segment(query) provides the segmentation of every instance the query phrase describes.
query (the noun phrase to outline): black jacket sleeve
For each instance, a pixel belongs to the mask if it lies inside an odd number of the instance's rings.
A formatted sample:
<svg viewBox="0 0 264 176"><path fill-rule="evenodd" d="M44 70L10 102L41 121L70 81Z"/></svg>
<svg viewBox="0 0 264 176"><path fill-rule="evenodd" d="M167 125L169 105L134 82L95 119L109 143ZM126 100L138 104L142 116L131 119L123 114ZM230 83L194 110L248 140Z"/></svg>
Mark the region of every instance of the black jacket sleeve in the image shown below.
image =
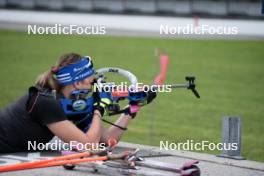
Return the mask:
<svg viewBox="0 0 264 176"><path fill-rule="evenodd" d="M39 94L33 97L36 97L34 98L33 98L30 108L28 109L29 111L30 118L31 118L39 123L43 125L46 125L52 123L61 121L66 120L66 117L61 106L60 107L59 101L50 96L46 96Z"/></svg>

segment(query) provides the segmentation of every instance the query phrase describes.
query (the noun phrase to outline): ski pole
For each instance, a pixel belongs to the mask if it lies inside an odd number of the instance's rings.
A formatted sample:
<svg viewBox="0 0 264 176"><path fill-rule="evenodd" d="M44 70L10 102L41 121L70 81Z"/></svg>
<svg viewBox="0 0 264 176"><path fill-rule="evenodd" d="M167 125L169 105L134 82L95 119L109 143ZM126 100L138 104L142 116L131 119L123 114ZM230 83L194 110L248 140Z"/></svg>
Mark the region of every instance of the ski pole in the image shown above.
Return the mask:
<svg viewBox="0 0 264 176"><path fill-rule="evenodd" d="M60 157L57 157L52 159L32 162L23 163L5 166L0 167L0 172L4 172L22 170L38 168L42 168L56 166L60 166L68 164L77 164L91 162L100 161L113 160L118 159L122 159L129 155L130 153L129 151L125 151L125 152L118 154L112 154L104 156L95 157L83 158L76 158L79 157L84 157L83 153L78 153L81 155L75 154L67 155L67 157L65 156L64 158Z"/></svg>
<svg viewBox="0 0 264 176"><path fill-rule="evenodd" d="M43 168L46 167L60 166L68 164L74 164L85 163L99 161L104 161L108 159L108 157L106 156L103 156L99 157L93 157L83 158L79 158L75 159L77 158L66 160L64 160L54 161L42 164L36 165L25 169Z"/></svg>
<svg viewBox="0 0 264 176"><path fill-rule="evenodd" d="M66 155L64 156L60 156L49 159L34 161L21 163L4 166L1 166L0 168L0 172L14 171L19 170L23 170L33 168L37 168L37 166L41 166L45 167L45 165L49 166L49 163L54 163L61 161L74 159L79 158L86 157L94 155L99 155L105 152L113 150L111 149L116 146L117 142L115 139L109 139L108 142L109 147L105 150L96 152L88 151Z"/></svg>
<svg viewBox="0 0 264 176"><path fill-rule="evenodd" d="M36 166L49 163L51 162L65 160L77 158L90 156L91 154L91 152L81 152L83 153L78 153L69 155L56 157L49 159L34 161L21 163L4 166L1 166L0 168L0 172L5 172L10 171L21 170Z"/></svg>
<svg viewBox="0 0 264 176"><path fill-rule="evenodd" d="M119 159L123 159L130 155L131 153L130 151L126 151L118 154L109 154L105 156L94 157L75 159L66 160L54 161L52 162L39 165L37 165L29 169L37 168L48 167L57 166L61 166L69 164L76 164L92 162L99 161L115 160Z"/></svg>

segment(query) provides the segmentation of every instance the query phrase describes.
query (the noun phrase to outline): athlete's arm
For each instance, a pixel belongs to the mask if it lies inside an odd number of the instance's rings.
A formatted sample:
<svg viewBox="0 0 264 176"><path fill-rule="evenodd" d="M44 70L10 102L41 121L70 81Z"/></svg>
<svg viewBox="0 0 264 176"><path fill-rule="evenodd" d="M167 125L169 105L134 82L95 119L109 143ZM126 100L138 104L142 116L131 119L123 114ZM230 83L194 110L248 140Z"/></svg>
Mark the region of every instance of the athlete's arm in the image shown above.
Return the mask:
<svg viewBox="0 0 264 176"><path fill-rule="evenodd" d="M93 119L90 128L87 132L88 133L84 133L79 129L71 122L67 120L62 121L49 124L47 126L51 131L54 135L58 136L63 141L68 143L72 141L76 141L85 144L87 143L92 144L97 144L100 142L102 131L101 117L97 114L99 113L95 113L93 117Z"/></svg>
<svg viewBox="0 0 264 176"><path fill-rule="evenodd" d="M114 139L118 142L125 131L115 126L111 126L107 129L103 129L101 140L101 142L106 143L110 140L108 139ZM128 125L131 118L129 115L122 114L115 123L115 124L124 128L126 128Z"/></svg>

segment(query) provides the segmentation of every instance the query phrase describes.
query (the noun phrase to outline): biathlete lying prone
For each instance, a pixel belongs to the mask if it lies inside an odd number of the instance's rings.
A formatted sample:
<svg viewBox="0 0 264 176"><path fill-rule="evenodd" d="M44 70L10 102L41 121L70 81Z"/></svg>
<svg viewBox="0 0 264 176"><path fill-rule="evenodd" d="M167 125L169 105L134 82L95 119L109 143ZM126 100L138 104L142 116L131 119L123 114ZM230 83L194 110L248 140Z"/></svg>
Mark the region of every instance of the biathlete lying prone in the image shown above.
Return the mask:
<svg viewBox="0 0 264 176"><path fill-rule="evenodd" d="M28 92L14 103L1 110L0 115L0 152L4 153L28 151L28 141L47 144L55 135L68 144L73 141L84 144L93 144L106 143L110 139L114 139L118 141L124 132L124 130L128 125L130 120L135 116L138 109L132 112L129 107L118 119L115 124L106 129L102 126L102 117L107 114L107 109L112 103L112 99L102 92L92 92L93 83L96 81L95 72L92 61L89 57L83 57L78 54L70 53L60 57L56 66L38 77L34 86L30 87ZM156 93L147 94L145 105L149 103L156 97ZM81 97L82 102L75 101L76 97ZM132 105L135 106L135 101Z"/></svg>

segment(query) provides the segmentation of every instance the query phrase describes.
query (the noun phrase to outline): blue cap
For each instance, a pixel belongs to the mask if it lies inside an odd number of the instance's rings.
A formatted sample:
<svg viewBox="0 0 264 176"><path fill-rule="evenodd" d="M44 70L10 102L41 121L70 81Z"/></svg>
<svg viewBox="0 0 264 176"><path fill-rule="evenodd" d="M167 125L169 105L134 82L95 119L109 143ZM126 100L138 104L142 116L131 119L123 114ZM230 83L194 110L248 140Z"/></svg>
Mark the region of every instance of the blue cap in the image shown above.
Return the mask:
<svg viewBox="0 0 264 176"><path fill-rule="evenodd" d="M69 85L83 80L90 76L92 76L95 72L92 62L90 58L91 57L84 57L79 62L65 66L58 70L55 74L56 79L58 80L59 84L65 86L65 85Z"/></svg>

